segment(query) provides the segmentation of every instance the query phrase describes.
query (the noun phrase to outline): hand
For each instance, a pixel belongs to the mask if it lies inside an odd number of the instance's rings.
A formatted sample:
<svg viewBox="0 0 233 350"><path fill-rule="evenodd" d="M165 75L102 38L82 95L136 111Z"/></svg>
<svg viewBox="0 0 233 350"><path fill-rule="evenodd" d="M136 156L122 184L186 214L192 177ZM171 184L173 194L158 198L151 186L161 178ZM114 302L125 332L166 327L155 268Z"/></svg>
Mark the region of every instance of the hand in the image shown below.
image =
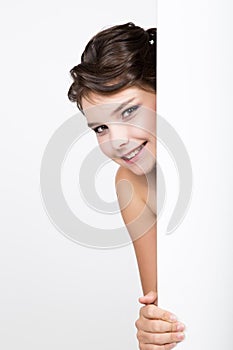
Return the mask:
<svg viewBox="0 0 233 350"><path fill-rule="evenodd" d="M139 346L140 350L168 350L172 349L180 342L184 339L184 334L182 331L186 328L182 323L178 322L176 316L169 312L165 310L161 309L155 305L157 301L157 294L152 291L146 295L140 298L139 297L139 302L146 305L142 307L141 306L139 319L135 323L137 330L137 338L139 342Z"/></svg>

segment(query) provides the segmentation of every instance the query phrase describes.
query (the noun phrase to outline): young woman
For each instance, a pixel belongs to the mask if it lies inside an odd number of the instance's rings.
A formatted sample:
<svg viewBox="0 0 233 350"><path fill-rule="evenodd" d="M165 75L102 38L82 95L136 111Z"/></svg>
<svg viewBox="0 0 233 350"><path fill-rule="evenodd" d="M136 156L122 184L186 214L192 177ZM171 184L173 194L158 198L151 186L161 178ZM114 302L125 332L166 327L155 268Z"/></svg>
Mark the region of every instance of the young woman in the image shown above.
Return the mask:
<svg viewBox="0 0 233 350"><path fill-rule="evenodd" d="M157 287L157 255L156 194L156 28L145 30L131 23L127 23L103 30L93 37L88 43L81 57L81 63L74 67L70 72L74 81L69 90L68 95L70 100L75 102L86 118L88 126L95 131L100 148L105 154L119 165L115 180L117 194L122 216L133 243L138 265L144 297L139 299L144 306L140 309L140 315L136 323L139 346L141 350L157 349L170 350L185 337L180 331L184 330L184 325L178 323L170 312L158 308Z"/></svg>

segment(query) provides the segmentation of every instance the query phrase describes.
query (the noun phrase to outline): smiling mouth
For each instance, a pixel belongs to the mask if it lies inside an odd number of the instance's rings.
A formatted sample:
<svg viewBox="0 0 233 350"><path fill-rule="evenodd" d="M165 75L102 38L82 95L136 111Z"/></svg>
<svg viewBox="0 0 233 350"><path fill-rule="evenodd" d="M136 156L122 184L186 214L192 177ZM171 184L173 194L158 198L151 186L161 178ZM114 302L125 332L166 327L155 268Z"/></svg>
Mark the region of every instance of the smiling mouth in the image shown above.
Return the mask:
<svg viewBox="0 0 233 350"><path fill-rule="evenodd" d="M126 160L130 160L136 156L142 149L147 143L147 141L146 141L138 147L132 151L121 157L122 159Z"/></svg>

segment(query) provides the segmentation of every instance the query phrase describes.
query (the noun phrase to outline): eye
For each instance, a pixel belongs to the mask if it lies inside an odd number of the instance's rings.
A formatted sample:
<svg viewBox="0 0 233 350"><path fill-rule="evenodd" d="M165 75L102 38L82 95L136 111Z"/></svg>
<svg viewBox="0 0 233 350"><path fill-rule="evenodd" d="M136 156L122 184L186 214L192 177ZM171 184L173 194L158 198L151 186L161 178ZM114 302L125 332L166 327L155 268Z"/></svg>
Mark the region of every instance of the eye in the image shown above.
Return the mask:
<svg viewBox="0 0 233 350"><path fill-rule="evenodd" d="M134 105L136 106L133 106L129 108L122 112L122 116L123 118L127 118L133 116L135 111L140 107L138 105Z"/></svg>
<svg viewBox="0 0 233 350"><path fill-rule="evenodd" d="M95 128L93 128L94 132L97 134L102 134L104 131L105 130L108 128L106 125L101 125Z"/></svg>

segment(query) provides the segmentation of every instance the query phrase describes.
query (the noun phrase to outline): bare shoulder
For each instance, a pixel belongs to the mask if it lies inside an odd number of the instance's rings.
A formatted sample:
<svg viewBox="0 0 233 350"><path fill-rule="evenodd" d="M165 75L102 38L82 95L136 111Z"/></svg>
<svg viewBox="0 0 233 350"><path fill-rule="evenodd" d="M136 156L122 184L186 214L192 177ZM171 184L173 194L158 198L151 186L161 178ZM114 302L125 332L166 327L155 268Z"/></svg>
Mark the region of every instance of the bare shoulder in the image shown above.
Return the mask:
<svg viewBox="0 0 233 350"><path fill-rule="evenodd" d="M145 186L146 182L146 178L144 175L140 175L140 176L135 174L131 171L128 169L121 166L118 168L115 178L115 185L117 186L118 183L122 180L127 180L131 183L141 187Z"/></svg>
<svg viewBox="0 0 233 350"><path fill-rule="evenodd" d="M147 232L154 224L155 220L155 216L154 213L150 207L147 202L147 198L148 188L146 178L144 175L137 175L132 172L128 169L120 167L117 172L115 177L116 191L117 196L120 210L121 210L122 217L126 225L131 237L134 240L142 235L143 232Z"/></svg>
<svg viewBox="0 0 233 350"><path fill-rule="evenodd" d="M118 201L122 204L126 204L127 201L127 203L133 199L136 200L132 202L132 203L136 201L145 201L145 200L147 193L147 184L146 177L143 175L137 175L128 169L123 167L120 167L117 172L115 178L115 182L116 192L118 197Z"/></svg>
<svg viewBox="0 0 233 350"><path fill-rule="evenodd" d="M119 204L121 208L125 208L127 206L131 203L131 207L135 207L139 205L140 202L142 206L146 203L146 204L151 211L155 216L157 211L156 194L156 184L155 177L154 173L149 176L141 175L137 175L132 172L128 169L123 167L119 167L115 177L115 186Z"/></svg>

